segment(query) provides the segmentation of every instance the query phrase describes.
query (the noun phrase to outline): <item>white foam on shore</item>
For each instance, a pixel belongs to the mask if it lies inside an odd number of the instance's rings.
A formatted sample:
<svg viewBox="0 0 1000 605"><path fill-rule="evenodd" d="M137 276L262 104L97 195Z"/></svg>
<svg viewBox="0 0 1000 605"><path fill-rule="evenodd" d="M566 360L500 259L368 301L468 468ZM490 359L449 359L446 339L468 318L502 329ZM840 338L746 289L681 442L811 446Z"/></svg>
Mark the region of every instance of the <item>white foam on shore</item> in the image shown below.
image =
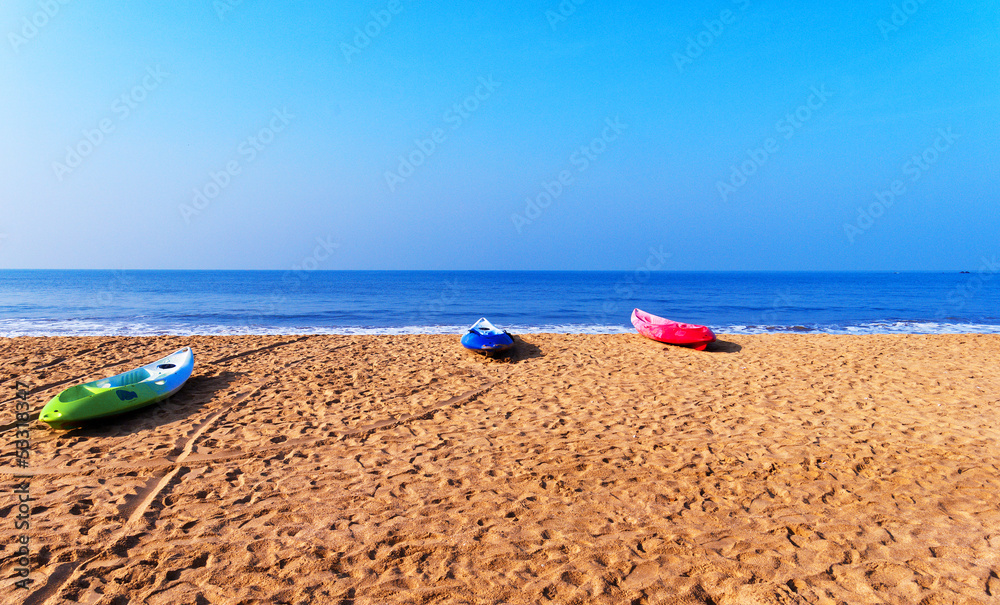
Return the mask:
<svg viewBox="0 0 1000 605"><path fill-rule="evenodd" d="M1000 325L990 324L952 323L908 321L897 321L893 322L872 322L851 326L826 325L810 326L797 325L789 326L766 326L733 324L712 329L718 334L831 334L854 335L883 334L993 334L1000 333Z"/></svg>
<svg viewBox="0 0 1000 605"><path fill-rule="evenodd" d="M390 327L366 326L331 327L194 324L190 325L160 325L144 322L73 320L52 320L0 319L0 337L39 336L145 336L168 335L180 336L203 335L309 335L317 334L346 335L382 335L463 334L468 330L468 325L451 325L435 326L421 325ZM988 334L1000 333L1000 325L987 324L895 321L891 322L873 322L852 326L826 325L816 326L795 325L791 326L731 324L711 327L716 334L955 334L971 333ZM590 324L548 324L535 326L519 325L501 326L514 334L560 333L571 334L613 334L634 332L631 326Z"/></svg>
<svg viewBox="0 0 1000 605"><path fill-rule="evenodd" d="M207 324L182 326L156 325L139 322L99 322L83 320L0 320L0 337L41 336L144 336L167 335L183 336L198 335L317 335L321 334L342 335L407 335L430 334L463 334L469 329L468 325L378 327L374 326L322 327L298 326L216 325ZM504 326L510 333L560 333L603 334L632 332L632 327L583 324L553 324L537 326Z"/></svg>

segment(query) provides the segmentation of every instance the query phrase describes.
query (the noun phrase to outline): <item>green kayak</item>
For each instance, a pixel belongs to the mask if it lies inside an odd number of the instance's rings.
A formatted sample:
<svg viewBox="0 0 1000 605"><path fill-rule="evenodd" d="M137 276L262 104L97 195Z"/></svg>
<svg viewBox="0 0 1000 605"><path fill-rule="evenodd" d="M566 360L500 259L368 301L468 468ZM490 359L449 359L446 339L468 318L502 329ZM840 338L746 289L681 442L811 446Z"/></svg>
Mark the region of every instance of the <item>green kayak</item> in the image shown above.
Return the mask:
<svg viewBox="0 0 1000 605"><path fill-rule="evenodd" d="M128 412L168 398L180 389L192 374L194 359L191 347L186 347L161 359L131 371L68 388L49 401L42 409L39 418L55 429L70 428L86 421Z"/></svg>

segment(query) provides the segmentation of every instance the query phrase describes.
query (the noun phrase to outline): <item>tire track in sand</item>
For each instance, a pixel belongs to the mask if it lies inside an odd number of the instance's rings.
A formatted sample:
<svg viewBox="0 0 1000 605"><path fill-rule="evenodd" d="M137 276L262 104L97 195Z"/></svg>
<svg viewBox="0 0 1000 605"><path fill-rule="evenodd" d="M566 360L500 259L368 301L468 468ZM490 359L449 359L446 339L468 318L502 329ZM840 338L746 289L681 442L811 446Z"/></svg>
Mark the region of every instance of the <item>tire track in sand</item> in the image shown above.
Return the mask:
<svg viewBox="0 0 1000 605"><path fill-rule="evenodd" d="M33 387L28 391L28 395L36 395L57 387L72 383L77 384L82 383L87 378L99 372L129 363L128 359L120 362L108 363L87 373L62 380ZM206 365L214 365L283 346L301 342L311 337L307 335L293 340L280 342L265 346L241 352L214 360L202 362ZM69 359L68 357L33 368L32 371L54 366ZM0 435L9 430L18 427L17 422L0 425ZM104 346L103 342L102 344L75 354L77 356L94 351ZM29 420L34 421L39 419L40 409L30 413ZM0 405L16 401L17 397L0 401ZM331 351L347 347L352 345L343 345L329 349ZM0 380L0 385L14 379Z"/></svg>
<svg viewBox="0 0 1000 605"><path fill-rule="evenodd" d="M136 535L144 524L143 520L150 507L169 488L179 483L183 476L192 469L184 463L192 452L197 441L238 403L259 394L263 389L281 381L280 377L263 383L246 396L231 402L208 417L189 434L177 458L168 463L175 468L167 472L151 477L134 498L119 509L123 516L127 515L127 519L121 528L109 541L110 545L105 547L89 558L60 565L49 575L47 582L25 598L24 605L43 605L56 601L61 592L80 578L91 563L101 560L109 553L114 553L122 557L138 542ZM312 440L313 444L336 441L352 436L367 436L377 431L432 417L438 411L449 406L456 406L473 401L509 377L488 383L467 393L449 398L414 413L384 420L335 435ZM279 450L300 447L303 443L287 442L272 449ZM309 357L287 364L286 368L308 359ZM238 457L245 458L247 454L241 453Z"/></svg>
<svg viewBox="0 0 1000 605"><path fill-rule="evenodd" d="M134 538L133 526L137 525L151 505L162 492L176 480L180 480L182 470L191 470L182 463L191 453L197 440L220 418L232 409L239 401L234 400L208 417L190 433L175 461L176 467L165 474L152 477L131 502L127 503L119 509L122 515L128 515L127 519L119 531L109 540L111 544L87 559L59 566L53 573L45 584L23 600L25 605L42 605L58 595L64 587L73 583L93 561L98 560L109 552L123 551L122 556L134 544L130 545L130 538ZM272 380L261 385L247 397L251 397L278 380Z"/></svg>
<svg viewBox="0 0 1000 605"><path fill-rule="evenodd" d="M294 439L275 445L250 451L238 450L224 450L216 453L198 454L181 458L184 452L183 446L177 458L168 457L153 461L84 469L71 469L38 467L31 470L30 476L56 476L115 475L121 472L155 471L183 465L187 467L202 466L230 460L256 458L262 455L286 452L302 446L322 446L351 437L367 437L378 431L430 418L440 410L450 406L455 407L474 401L503 380L495 380L480 387L436 403L420 410L394 418L387 419L353 429L341 431L331 431L325 436ZM248 396L244 396L239 401L245 400ZM130 511L135 507L129 506ZM7 474L0 472L0 476Z"/></svg>

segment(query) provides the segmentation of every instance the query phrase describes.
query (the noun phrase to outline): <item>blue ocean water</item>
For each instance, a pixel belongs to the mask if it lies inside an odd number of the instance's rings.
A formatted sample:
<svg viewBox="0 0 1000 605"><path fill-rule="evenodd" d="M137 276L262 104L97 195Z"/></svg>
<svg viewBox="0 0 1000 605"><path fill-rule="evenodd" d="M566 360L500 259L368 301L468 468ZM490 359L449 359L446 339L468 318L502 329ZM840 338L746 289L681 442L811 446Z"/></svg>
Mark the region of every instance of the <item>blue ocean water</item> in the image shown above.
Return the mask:
<svg viewBox="0 0 1000 605"><path fill-rule="evenodd" d="M315 334L461 333L482 315L511 332L611 333L632 331L629 318L634 306L674 320L708 325L718 333L1000 333L1000 277L996 268L987 263L973 272L654 272L334 271L109 271L0 270L0 335Z"/></svg>

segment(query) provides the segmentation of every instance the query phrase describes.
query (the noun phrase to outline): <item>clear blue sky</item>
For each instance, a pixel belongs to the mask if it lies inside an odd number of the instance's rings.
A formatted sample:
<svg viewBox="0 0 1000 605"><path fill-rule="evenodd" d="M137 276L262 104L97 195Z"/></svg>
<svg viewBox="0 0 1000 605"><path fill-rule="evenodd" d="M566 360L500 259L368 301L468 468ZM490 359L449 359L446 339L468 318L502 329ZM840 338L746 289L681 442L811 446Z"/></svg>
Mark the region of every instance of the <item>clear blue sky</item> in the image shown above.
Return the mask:
<svg viewBox="0 0 1000 605"><path fill-rule="evenodd" d="M977 269L983 257L1000 254L1000 8L995 2L912 0L842 4L722 0L707 3L574 1L516 2L492 6L405 0L269 3L253 0L184 0L168 3L82 2L78 0L14 0L0 13L0 268L287 269L311 258L319 269L633 269L646 263L652 248L671 254L664 270Z"/></svg>

